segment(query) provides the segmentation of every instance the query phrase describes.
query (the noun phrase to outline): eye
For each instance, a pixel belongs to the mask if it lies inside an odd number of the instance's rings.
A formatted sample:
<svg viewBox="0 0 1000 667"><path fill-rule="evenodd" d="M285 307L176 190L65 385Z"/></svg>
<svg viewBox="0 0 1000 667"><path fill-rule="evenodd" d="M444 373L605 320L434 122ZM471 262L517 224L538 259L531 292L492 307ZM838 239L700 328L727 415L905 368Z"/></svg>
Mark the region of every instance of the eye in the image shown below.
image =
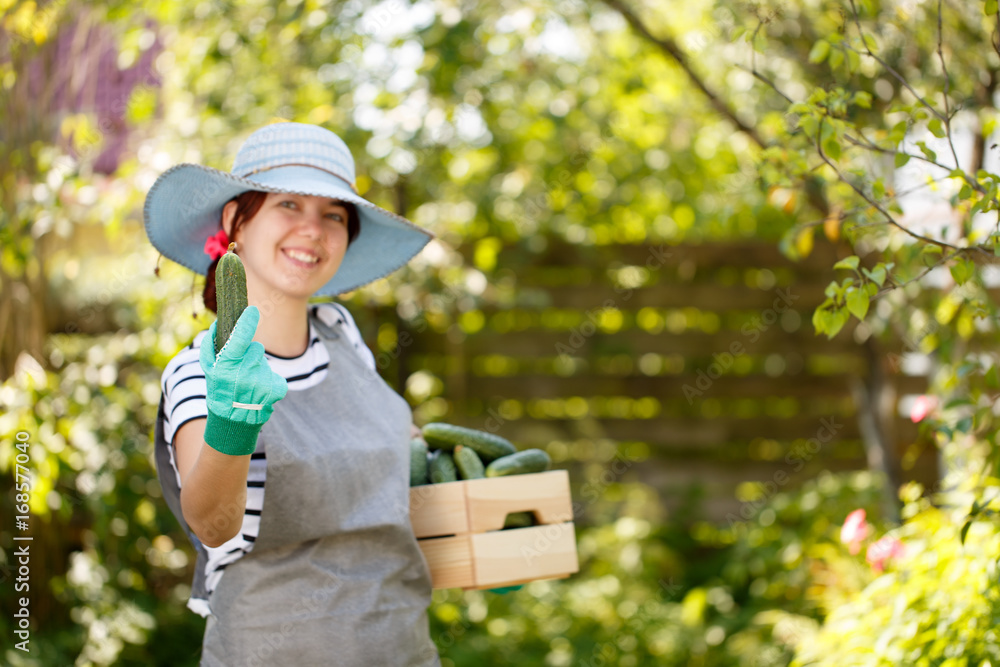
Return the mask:
<svg viewBox="0 0 1000 667"><path fill-rule="evenodd" d="M297 206L295 202L291 200L284 200L280 202L279 201L279 206L282 206L288 208L294 208Z"/></svg>
<svg viewBox="0 0 1000 667"><path fill-rule="evenodd" d="M346 215L338 211L332 211L325 216L329 219L334 220L341 222L346 222Z"/></svg>

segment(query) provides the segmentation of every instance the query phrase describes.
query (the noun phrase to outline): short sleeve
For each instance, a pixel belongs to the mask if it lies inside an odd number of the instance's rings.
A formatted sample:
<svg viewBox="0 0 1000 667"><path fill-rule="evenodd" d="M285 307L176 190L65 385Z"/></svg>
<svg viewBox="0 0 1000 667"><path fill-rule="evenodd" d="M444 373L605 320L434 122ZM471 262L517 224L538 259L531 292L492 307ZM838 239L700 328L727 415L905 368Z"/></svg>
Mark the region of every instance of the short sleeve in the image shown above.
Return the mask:
<svg viewBox="0 0 1000 667"><path fill-rule="evenodd" d="M164 399L164 436L167 443L172 443L177 430L186 423L195 419L207 417L207 387L204 373L200 364L200 345L207 331L199 333L191 344L184 348L168 363L161 377L161 389Z"/></svg>

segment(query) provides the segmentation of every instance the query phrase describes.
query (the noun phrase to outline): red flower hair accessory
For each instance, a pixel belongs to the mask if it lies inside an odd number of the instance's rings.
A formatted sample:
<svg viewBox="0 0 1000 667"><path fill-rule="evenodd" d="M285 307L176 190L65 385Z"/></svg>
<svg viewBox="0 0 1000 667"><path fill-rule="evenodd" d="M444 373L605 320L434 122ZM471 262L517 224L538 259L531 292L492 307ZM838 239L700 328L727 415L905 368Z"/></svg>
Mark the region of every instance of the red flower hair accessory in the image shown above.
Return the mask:
<svg viewBox="0 0 1000 667"><path fill-rule="evenodd" d="M209 255L213 261L219 258L227 252L229 244L229 240L225 230L221 230L216 234L209 237L206 241L204 247L204 252Z"/></svg>

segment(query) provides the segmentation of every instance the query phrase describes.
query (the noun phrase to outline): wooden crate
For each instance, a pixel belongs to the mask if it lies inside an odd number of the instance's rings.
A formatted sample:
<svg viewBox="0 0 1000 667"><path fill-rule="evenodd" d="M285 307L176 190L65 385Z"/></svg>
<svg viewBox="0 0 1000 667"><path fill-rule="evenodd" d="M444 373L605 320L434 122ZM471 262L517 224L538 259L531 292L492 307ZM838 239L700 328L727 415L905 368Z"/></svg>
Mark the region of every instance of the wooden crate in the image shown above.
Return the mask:
<svg viewBox="0 0 1000 667"><path fill-rule="evenodd" d="M568 475L564 469L539 473L426 485L410 488L410 516L416 537L430 568L434 588L480 589L519 584L540 579L563 578L579 570ZM539 526L502 530L507 513L533 511Z"/></svg>

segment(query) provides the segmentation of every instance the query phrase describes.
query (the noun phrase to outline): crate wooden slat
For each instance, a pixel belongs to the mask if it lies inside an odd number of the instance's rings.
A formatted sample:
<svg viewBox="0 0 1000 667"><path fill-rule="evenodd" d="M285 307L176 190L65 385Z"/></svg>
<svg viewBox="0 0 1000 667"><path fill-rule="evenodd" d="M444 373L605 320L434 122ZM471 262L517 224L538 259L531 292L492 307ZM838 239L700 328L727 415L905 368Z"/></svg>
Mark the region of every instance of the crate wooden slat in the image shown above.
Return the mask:
<svg viewBox="0 0 1000 667"><path fill-rule="evenodd" d="M431 484L410 488L410 511L411 523L417 538L453 535L468 532L468 519L465 500L465 491L461 485L453 483Z"/></svg>
<svg viewBox="0 0 1000 667"><path fill-rule="evenodd" d="M430 570L434 588L477 589L519 584L534 580L566 577L579 570L568 471L554 470L541 473L426 485L410 488L410 509L411 523ZM540 524L533 527L503 530L504 520L509 513L531 511Z"/></svg>
<svg viewBox="0 0 1000 667"><path fill-rule="evenodd" d="M572 563L572 572L578 571L574 523L570 521L514 530L480 533L471 535L472 547L477 587L494 587L514 584L525 580L525 574L530 572L531 580L568 577L567 564ZM503 533L513 533L509 537Z"/></svg>
<svg viewBox="0 0 1000 667"><path fill-rule="evenodd" d="M421 539L418 543L430 567L432 578L432 584L434 588L468 588L476 581L473 569L472 545L468 535L457 536Z"/></svg>
<svg viewBox="0 0 1000 667"><path fill-rule="evenodd" d="M573 516L570 495L568 491L568 474L564 471L550 471L555 474L522 475L466 481L465 486L469 525L469 532L476 533L502 530L506 515L513 512L533 511L540 524L553 524L572 521Z"/></svg>

